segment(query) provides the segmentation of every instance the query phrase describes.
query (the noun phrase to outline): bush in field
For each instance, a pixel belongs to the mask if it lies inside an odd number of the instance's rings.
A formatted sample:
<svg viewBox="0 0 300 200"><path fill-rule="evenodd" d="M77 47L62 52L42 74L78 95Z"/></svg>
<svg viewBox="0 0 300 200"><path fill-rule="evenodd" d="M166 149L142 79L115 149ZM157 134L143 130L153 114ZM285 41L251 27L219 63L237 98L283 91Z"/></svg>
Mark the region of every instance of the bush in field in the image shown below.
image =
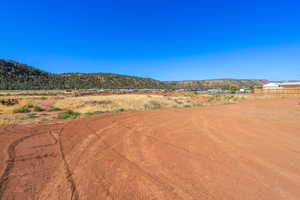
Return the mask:
<svg viewBox="0 0 300 200"><path fill-rule="evenodd" d="M33 109L33 111L37 112L41 112L45 110L44 109L38 106L34 106Z"/></svg>
<svg viewBox="0 0 300 200"><path fill-rule="evenodd" d="M144 107L146 110L158 109L162 108L161 107L160 103L159 103L155 101L150 101L149 104L145 104Z"/></svg>
<svg viewBox="0 0 300 200"><path fill-rule="evenodd" d="M68 110L64 112L58 114L58 119L65 119L72 118L76 118L80 116L80 113L72 111L73 110Z"/></svg>
<svg viewBox="0 0 300 200"><path fill-rule="evenodd" d="M15 109L12 111L15 113L27 113L31 112L31 108L33 108L33 105L31 104L27 104L23 106Z"/></svg>
<svg viewBox="0 0 300 200"><path fill-rule="evenodd" d="M23 106L27 108L29 109L34 107L34 105L30 103Z"/></svg>
<svg viewBox="0 0 300 200"><path fill-rule="evenodd" d="M116 110L116 112L124 112L126 110L123 108L119 108L121 109Z"/></svg>
<svg viewBox="0 0 300 200"><path fill-rule="evenodd" d="M88 112L86 113L85 113L82 115L86 117L95 115L95 113L93 112Z"/></svg>
<svg viewBox="0 0 300 200"><path fill-rule="evenodd" d="M196 107L205 106L205 104L201 102L199 102L194 104L193 103L193 107Z"/></svg>
<svg viewBox="0 0 300 200"><path fill-rule="evenodd" d="M29 114L28 113L27 118L30 119L39 118L37 117L40 117L35 114Z"/></svg>
<svg viewBox="0 0 300 200"><path fill-rule="evenodd" d="M30 111L30 109L28 107L24 106L17 108L12 111L15 113L29 113Z"/></svg>
<svg viewBox="0 0 300 200"><path fill-rule="evenodd" d="M208 100L208 102L216 101L220 101L221 99L221 95L219 94L213 94L213 96L212 94Z"/></svg>
<svg viewBox="0 0 300 200"><path fill-rule="evenodd" d="M49 107L48 111L51 112L57 111L61 111L61 109L57 107L52 106L50 107Z"/></svg>
<svg viewBox="0 0 300 200"><path fill-rule="evenodd" d="M185 104L187 105L184 105L184 107L189 108L193 106L189 104Z"/></svg>
<svg viewBox="0 0 300 200"><path fill-rule="evenodd" d="M40 112L44 111L44 109L38 106L34 106L33 104L27 104L21 107L19 107L13 110L14 113L28 113L32 111L36 112Z"/></svg>

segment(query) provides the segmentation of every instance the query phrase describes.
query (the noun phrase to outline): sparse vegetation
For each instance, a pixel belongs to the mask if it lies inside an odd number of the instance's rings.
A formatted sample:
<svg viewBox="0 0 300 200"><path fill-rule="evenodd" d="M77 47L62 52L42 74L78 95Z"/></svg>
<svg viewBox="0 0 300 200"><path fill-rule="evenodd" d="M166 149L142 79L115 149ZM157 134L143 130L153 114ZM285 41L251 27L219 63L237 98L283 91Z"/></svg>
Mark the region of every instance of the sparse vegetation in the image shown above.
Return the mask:
<svg viewBox="0 0 300 200"><path fill-rule="evenodd" d="M33 111L37 112L41 112L45 110L45 109L42 108L38 106L34 106L33 109Z"/></svg>
<svg viewBox="0 0 300 200"><path fill-rule="evenodd" d="M14 111L12 112L17 113L29 113L30 111L30 109L28 107L24 106L14 109Z"/></svg>
<svg viewBox="0 0 300 200"><path fill-rule="evenodd" d="M79 112L75 112L71 110L66 110L68 111L65 111L61 113L58 114L58 119L65 119L72 118L76 118L80 116L80 113Z"/></svg>
<svg viewBox="0 0 300 200"><path fill-rule="evenodd" d="M40 117L38 115L34 114L29 114L25 117L19 118L22 120L34 119Z"/></svg>
<svg viewBox="0 0 300 200"><path fill-rule="evenodd" d="M246 95L236 95L220 94L214 94L209 96L211 97L208 100L209 103L214 104L227 104L236 103L242 101L246 99Z"/></svg>
<svg viewBox="0 0 300 200"><path fill-rule="evenodd" d="M26 104L22 106L15 109L14 110L13 112L16 113L27 113L32 111L36 112L40 112L45 110L43 109L42 108L38 106L34 106L33 104Z"/></svg>
<svg viewBox="0 0 300 200"><path fill-rule="evenodd" d="M27 108L29 109L34 107L34 105L30 103L27 104L23 106Z"/></svg>
<svg viewBox="0 0 300 200"><path fill-rule="evenodd" d="M199 102L191 105L194 107L206 106L205 105L205 103L201 102Z"/></svg>
<svg viewBox="0 0 300 200"><path fill-rule="evenodd" d="M86 117L95 115L95 113L91 112L86 112L88 113L84 113L83 116Z"/></svg>
<svg viewBox="0 0 300 200"><path fill-rule="evenodd" d="M122 108L121 108L116 111L118 112L124 112L126 110Z"/></svg>
<svg viewBox="0 0 300 200"><path fill-rule="evenodd" d="M145 110L160 109L161 107L160 103L155 101L150 101L149 103L144 105Z"/></svg>
<svg viewBox="0 0 300 200"><path fill-rule="evenodd" d="M50 107L49 107L48 111L50 112L61 111L61 109L57 107L52 106Z"/></svg>
<svg viewBox="0 0 300 200"><path fill-rule="evenodd" d="M277 96L271 95L232 94L216 94L212 95L206 94L196 94L192 92L179 93L153 94L125 94L121 95L117 94L108 95L82 96L73 97L67 92L65 96L60 94L67 91L54 91L60 95L55 97L53 91L0 91L0 95L2 100L11 99L18 99L18 104L12 105L4 105L0 103L0 123L5 124L18 123L22 117L24 123L30 123L30 119L35 119L35 115L40 117L34 121L41 121L45 116L48 120L56 118L64 119L82 116L83 117L107 113L117 113L127 111L150 110L154 109L175 108L184 107L188 108L221 104L228 104L237 103L241 101L255 99L281 97L289 98L288 95ZM41 93L46 97L45 102L41 100ZM26 113L30 113L34 115L27 116ZM51 95L46 96L47 93L51 93ZM23 94L23 96L19 96L16 94ZM40 113L38 114L34 114L33 112Z"/></svg>
<svg viewBox="0 0 300 200"><path fill-rule="evenodd" d="M184 103L183 101L177 99L173 100L178 104L180 105Z"/></svg>
<svg viewBox="0 0 300 200"><path fill-rule="evenodd" d="M180 105L175 102L176 99L179 99L184 102L190 100L192 97L171 97L159 95L143 95L131 94L133 95L127 94L129 95L118 95L96 96L89 96L75 97L67 98L62 100L58 100L54 106L61 108L64 110L72 110L76 112L85 113L101 111L102 112L120 112L134 110L156 109L161 108L183 107L183 104Z"/></svg>
<svg viewBox="0 0 300 200"><path fill-rule="evenodd" d="M29 114L26 116L30 119L38 118L39 116L35 114Z"/></svg>

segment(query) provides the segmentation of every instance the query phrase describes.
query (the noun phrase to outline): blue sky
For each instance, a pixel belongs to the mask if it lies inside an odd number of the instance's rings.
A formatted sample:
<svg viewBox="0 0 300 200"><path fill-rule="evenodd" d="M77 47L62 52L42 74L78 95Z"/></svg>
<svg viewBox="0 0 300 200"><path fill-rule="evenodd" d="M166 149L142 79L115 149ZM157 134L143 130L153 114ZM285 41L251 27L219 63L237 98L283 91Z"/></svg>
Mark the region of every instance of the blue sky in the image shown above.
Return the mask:
<svg viewBox="0 0 300 200"><path fill-rule="evenodd" d="M187 80L225 78L253 78L275 80L291 80L300 79L300 2L295 0L230 0L184 1L150 0L110 0L105 1L93 0L42 0L5 0L1 2L0 23L0 58L11 59L34 66L53 73L68 72L108 72L149 77L161 80Z"/></svg>

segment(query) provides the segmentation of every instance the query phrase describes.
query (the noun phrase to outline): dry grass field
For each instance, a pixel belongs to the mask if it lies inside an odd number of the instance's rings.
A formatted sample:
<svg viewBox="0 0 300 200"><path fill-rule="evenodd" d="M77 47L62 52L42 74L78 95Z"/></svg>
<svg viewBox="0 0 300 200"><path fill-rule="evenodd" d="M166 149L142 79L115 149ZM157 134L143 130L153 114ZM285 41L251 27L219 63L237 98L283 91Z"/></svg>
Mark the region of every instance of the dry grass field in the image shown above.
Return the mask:
<svg viewBox="0 0 300 200"><path fill-rule="evenodd" d="M299 97L300 95L265 95L243 94L215 94L211 95L207 94L201 94L190 92L174 92L146 93L116 94L112 93L90 94L76 92L72 91L68 92L63 90L53 91L46 91L0 91L0 124L32 123L34 122L83 117L99 114L108 113L115 113L127 111L136 111L171 108L185 108L203 106L226 104L231 104L249 100L275 98L290 98ZM10 100L18 101L12 105L3 104Z"/></svg>

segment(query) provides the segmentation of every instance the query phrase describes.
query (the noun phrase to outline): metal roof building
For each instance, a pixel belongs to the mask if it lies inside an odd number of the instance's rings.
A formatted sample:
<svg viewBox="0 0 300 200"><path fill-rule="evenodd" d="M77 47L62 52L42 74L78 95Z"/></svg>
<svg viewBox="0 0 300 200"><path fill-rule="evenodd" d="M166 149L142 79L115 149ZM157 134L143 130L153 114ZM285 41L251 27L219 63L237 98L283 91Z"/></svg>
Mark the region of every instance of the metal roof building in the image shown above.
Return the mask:
<svg viewBox="0 0 300 200"><path fill-rule="evenodd" d="M265 84L263 85L263 89L275 89L279 88L279 83L275 83L271 82L272 83Z"/></svg>
<svg viewBox="0 0 300 200"><path fill-rule="evenodd" d="M263 89L274 89L289 88L297 88L299 87L300 89L300 82L273 82L263 85Z"/></svg>
<svg viewBox="0 0 300 200"><path fill-rule="evenodd" d="M300 87L300 82L283 82L285 83L280 83L279 86L282 87Z"/></svg>

